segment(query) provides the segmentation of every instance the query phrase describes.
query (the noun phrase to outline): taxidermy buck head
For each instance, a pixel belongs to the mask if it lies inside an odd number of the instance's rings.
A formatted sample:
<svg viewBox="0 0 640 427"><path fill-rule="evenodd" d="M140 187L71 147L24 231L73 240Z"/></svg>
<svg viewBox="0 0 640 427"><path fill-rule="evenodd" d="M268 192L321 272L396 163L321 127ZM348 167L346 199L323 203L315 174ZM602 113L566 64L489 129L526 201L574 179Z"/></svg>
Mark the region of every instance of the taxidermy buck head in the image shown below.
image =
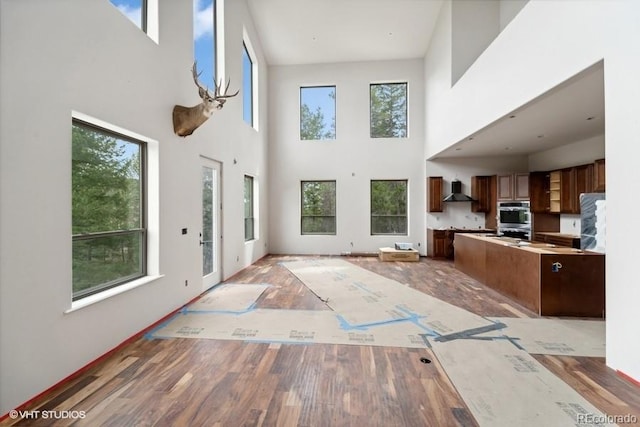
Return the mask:
<svg viewBox="0 0 640 427"><path fill-rule="evenodd" d="M227 99L236 96L239 92L229 95L227 93L231 81L229 80L222 94L221 92L222 80L219 85L215 82L215 93L212 95L209 90L201 85L198 79L201 73L197 73L197 65L195 61L192 68L193 79L198 89L199 96L202 100L201 104L191 107L186 107L179 105L175 105L173 111L173 120L174 132L178 135L184 137L190 135L212 115L214 111L222 109Z"/></svg>

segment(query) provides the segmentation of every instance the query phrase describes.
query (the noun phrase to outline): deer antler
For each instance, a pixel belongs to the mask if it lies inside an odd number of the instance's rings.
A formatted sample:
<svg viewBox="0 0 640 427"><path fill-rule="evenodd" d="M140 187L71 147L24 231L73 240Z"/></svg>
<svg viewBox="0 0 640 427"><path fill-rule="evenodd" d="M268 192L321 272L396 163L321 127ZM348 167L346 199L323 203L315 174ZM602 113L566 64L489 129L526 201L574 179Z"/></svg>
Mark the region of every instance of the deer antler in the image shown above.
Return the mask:
<svg viewBox="0 0 640 427"><path fill-rule="evenodd" d="M178 105L174 106L173 115L174 132L180 136L186 136L190 134L210 117L216 109L221 109L228 98L238 95L239 90L232 94L227 94L230 84L230 78L223 93L220 93L222 85L222 80L219 84L214 81L215 87L215 93L212 95L207 88L202 85L199 80L200 73L197 70L197 63L195 60L192 67L192 75L195 83L198 88L198 93L203 102L190 108Z"/></svg>

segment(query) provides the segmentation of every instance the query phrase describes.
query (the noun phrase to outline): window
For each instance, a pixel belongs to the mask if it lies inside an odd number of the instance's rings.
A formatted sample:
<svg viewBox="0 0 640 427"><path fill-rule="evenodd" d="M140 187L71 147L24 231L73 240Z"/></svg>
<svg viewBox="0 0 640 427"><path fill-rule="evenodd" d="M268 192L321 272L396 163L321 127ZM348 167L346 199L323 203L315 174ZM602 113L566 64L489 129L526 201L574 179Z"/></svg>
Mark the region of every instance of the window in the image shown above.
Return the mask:
<svg viewBox="0 0 640 427"><path fill-rule="evenodd" d="M113 5L119 10L131 21L143 31L147 32L147 0L110 0Z"/></svg>
<svg viewBox="0 0 640 427"><path fill-rule="evenodd" d="M141 142L74 119L72 126L72 195L73 301L146 275L146 237L145 180L146 146Z"/></svg>
<svg viewBox="0 0 640 427"><path fill-rule="evenodd" d="M370 84L370 134L371 138L405 138L407 135L407 83L388 83L384 84Z"/></svg>
<svg viewBox="0 0 640 427"><path fill-rule="evenodd" d="M336 235L336 181L302 181L301 186L301 198L302 202L301 213L301 234L319 234Z"/></svg>
<svg viewBox="0 0 640 427"><path fill-rule="evenodd" d="M324 140L336 138L336 90L335 86L323 86L319 87L300 87L300 140Z"/></svg>
<svg viewBox="0 0 640 427"><path fill-rule="evenodd" d="M244 179L244 219L245 241L253 240L255 239L254 224L254 178L245 174Z"/></svg>
<svg viewBox="0 0 640 427"><path fill-rule="evenodd" d="M193 28L194 58L197 63L198 70L201 74L200 79L201 82L211 88L215 88L216 78L216 33L215 29L216 23L216 0L193 0Z"/></svg>
<svg viewBox="0 0 640 427"><path fill-rule="evenodd" d="M407 180L371 180L371 235L407 235L408 224L407 215Z"/></svg>
<svg viewBox="0 0 640 427"><path fill-rule="evenodd" d="M254 63L247 47L246 42L243 42L243 53L242 57L243 77L243 88L242 92L243 96L243 118L245 122L254 127L253 103L254 99L253 70Z"/></svg>

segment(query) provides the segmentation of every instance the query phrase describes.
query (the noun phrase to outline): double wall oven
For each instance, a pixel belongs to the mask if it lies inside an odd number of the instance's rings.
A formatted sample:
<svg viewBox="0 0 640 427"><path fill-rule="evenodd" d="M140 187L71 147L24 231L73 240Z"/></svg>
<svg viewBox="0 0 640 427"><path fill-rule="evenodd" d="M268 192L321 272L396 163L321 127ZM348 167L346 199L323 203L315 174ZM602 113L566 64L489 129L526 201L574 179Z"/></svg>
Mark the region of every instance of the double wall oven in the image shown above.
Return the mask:
<svg viewBox="0 0 640 427"><path fill-rule="evenodd" d="M525 240L531 240L531 223L530 206L529 201L512 201L508 202L498 202L498 234L504 236L517 238Z"/></svg>

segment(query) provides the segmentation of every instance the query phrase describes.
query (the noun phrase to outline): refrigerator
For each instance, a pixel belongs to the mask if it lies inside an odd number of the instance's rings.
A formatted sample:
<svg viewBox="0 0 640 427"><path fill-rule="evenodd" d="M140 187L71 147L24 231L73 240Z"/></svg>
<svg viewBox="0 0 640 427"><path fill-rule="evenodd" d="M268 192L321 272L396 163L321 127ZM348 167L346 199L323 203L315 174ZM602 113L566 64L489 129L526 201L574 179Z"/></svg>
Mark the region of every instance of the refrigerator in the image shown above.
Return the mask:
<svg viewBox="0 0 640 427"><path fill-rule="evenodd" d="M606 202L605 193L584 193L580 195L581 221L581 249L605 254L606 228Z"/></svg>

